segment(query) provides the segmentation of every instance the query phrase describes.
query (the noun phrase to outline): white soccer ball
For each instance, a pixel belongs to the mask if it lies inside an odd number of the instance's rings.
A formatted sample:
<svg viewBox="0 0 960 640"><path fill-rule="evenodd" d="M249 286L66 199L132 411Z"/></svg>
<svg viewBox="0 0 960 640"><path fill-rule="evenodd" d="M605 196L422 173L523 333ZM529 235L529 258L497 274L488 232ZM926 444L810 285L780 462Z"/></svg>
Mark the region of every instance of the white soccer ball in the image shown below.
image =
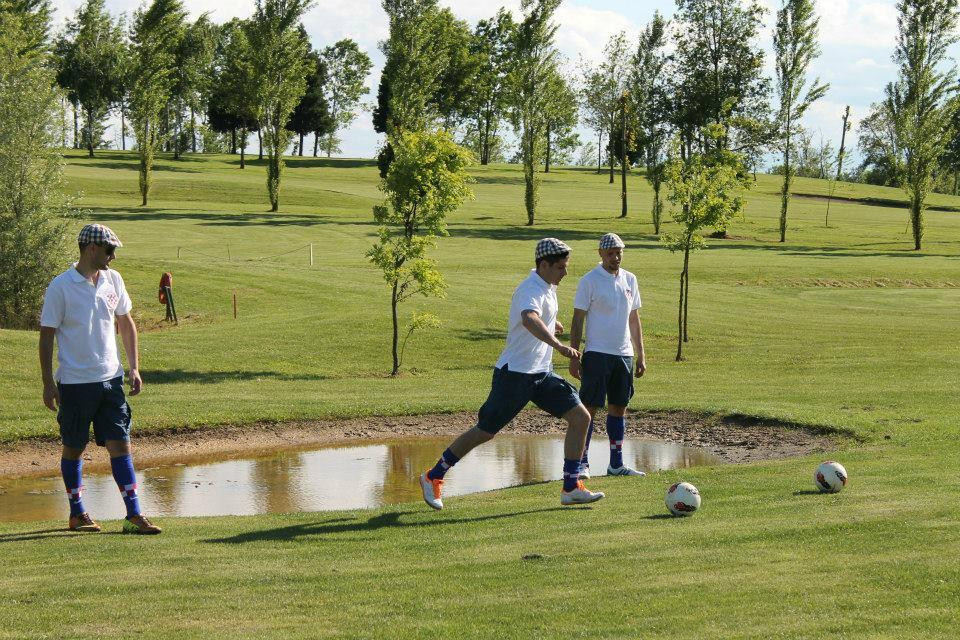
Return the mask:
<svg viewBox="0 0 960 640"><path fill-rule="evenodd" d="M691 515L698 510L701 504L701 497L696 487L690 483L684 482L680 482L671 486L668 490L665 497L665 503L669 511L676 516L687 516Z"/></svg>
<svg viewBox="0 0 960 640"><path fill-rule="evenodd" d="M846 485L848 478L845 468L839 463L832 461L827 461L820 464L817 468L814 474L814 481L817 488L820 492L831 493L836 493L842 490Z"/></svg>

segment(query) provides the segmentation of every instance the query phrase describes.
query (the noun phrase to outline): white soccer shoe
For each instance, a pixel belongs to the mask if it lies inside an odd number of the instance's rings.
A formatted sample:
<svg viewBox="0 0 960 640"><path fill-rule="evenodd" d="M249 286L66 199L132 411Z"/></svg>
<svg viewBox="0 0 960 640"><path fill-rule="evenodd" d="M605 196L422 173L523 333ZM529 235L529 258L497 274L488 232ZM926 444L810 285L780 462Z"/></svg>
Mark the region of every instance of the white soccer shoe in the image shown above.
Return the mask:
<svg viewBox="0 0 960 640"><path fill-rule="evenodd" d="M592 492L585 487L582 481L578 481L577 485L572 491L561 491L561 505L565 506L572 505L593 503L605 497L604 492Z"/></svg>
<svg viewBox="0 0 960 640"><path fill-rule="evenodd" d="M641 477L646 475L645 472L633 469L624 465L616 468L608 466L607 471L607 476L636 476Z"/></svg>
<svg viewBox="0 0 960 640"><path fill-rule="evenodd" d="M589 465L581 465L579 472L579 477L583 479L590 479L590 474Z"/></svg>
<svg viewBox="0 0 960 640"><path fill-rule="evenodd" d="M420 475L419 480L423 495L423 498L427 505L436 510L441 510L444 506L441 498L443 479L433 480L428 478L426 471Z"/></svg>

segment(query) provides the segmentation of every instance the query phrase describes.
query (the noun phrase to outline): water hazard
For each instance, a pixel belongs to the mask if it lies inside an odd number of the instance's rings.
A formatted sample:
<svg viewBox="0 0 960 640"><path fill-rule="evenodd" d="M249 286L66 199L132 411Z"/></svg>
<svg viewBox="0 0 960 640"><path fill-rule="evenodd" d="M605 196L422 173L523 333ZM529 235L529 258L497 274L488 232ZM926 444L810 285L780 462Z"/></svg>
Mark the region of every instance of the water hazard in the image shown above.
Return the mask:
<svg viewBox="0 0 960 640"><path fill-rule="evenodd" d="M175 465L144 468L139 471L140 496L144 512L151 516L191 516L242 515L365 508L420 500L417 476L434 463L451 438L395 439L360 445L333 446L312 450L282 450L261 457L215 461L185 461ZM443 494L447 497L561 478L563 451L563 436L504 434L473 451L447 475ZM0 480L0 522L64 519L68 509L60 477ZM628 441L624 443L624 463L648 471L722 463L720 459L701 449L657 441ZM122 518L125 513L117 488L110 474L85 473L84 505L98 519ZM597 438L590 447L591 467L595 475L605 473L610 453L605 438ZM104 450L89 448L96 457L105 456Z"/></svg>

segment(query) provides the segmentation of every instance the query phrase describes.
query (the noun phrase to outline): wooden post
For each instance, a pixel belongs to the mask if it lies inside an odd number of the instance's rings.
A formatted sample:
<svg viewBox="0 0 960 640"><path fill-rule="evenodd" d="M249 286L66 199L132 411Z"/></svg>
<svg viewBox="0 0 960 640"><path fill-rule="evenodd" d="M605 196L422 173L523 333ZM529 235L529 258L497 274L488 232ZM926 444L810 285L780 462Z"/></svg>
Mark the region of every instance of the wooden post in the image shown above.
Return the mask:
<svg viewBox="0 0 960 640"><path fill-rule="evenodd" d="M310 243L309 248L309 263L311 267L314 266L314 258L313 243Z"/></svg>
<svg viewBox="0 0 960 640"><path fill-rule="evenodd" d="M178 247L177 250L177 259L179 260L181 257L181 247Z"/></svg>
<svg viewBox="0 0 960 640"><path fill-rule="evenodd" d="M237 319L237 298L236 291L234 291L233 294L233 315L234 319Z"/></svg>

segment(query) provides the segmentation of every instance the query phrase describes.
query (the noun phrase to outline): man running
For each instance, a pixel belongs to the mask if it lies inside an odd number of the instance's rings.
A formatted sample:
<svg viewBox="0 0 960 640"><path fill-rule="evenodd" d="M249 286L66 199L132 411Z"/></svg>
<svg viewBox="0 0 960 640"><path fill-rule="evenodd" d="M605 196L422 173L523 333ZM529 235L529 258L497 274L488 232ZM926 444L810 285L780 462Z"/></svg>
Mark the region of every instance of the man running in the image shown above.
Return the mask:
<svg viewBox="0 0 960 640"><path fill-rule="evenodd" d="M562 506L594 502L604 497L603 492L590 492L579 479L580 460L583 453L590 416L571 384L552 371L553 349L573 361L579 361L580 352L561 343L556 336L562 328L557 322L558 310L556 288L567 272L570 248L556 238L544 238L537 243L535 251L535 268L515 290L511 302L506 345L494 368L491 391L486 401L479 411L477 424L457 438L444 452L435 466L422 474L419 479L425 502L434 509L442 509L442 487L444 476L456 463L477 446L490 440L530 402L555 416L564 418L568 424L564 448Z"/></svg>
<svg viewBox="0 0 960 640"><path fill-rule="evenodd" d="M646 474L624 465L622 455L626 407L634 392L633 376L641 377L646 369L642 330L638 313L641 303L636 276L620 267L625 244L617 234L607 233L601 238L598 252L602 261L579 281L575 298L570 340L572 348L579 349L586 320L586 345L582 360L570 360L570 374L582 382L580 395L591 417L580 469L581 476L589 477L588 447L594 426L593 418L598 408L608 404L606 428L610 444L610 462L606 474L622 476L642 476Z"/></svg>
<svg viewBox="0 0 960 640"><path fill-rule="evenodd" d="M98 533L101 529L84 508L82 497L82 454L88 442L91 422L97 444L106 448L110 456L112 472L127 510L123 532L140 534L157 534L162 531L141 514L129 439L131 412L123 391L123 370L117 351L115 323L119 328L127 356L131 395L139 394L143 385L139 372L137 329L130 313L132 305L121 275L108 267L122 244L112 230L100 224L88 224L78 235L79 259L68 270L54 278L47 289L41 314L39 350L43 387L43 402L51 411L56 411L63 446L61 468L70 506L69 530ZM55 375L51 369L55 339L59 366Z"/></svg>

